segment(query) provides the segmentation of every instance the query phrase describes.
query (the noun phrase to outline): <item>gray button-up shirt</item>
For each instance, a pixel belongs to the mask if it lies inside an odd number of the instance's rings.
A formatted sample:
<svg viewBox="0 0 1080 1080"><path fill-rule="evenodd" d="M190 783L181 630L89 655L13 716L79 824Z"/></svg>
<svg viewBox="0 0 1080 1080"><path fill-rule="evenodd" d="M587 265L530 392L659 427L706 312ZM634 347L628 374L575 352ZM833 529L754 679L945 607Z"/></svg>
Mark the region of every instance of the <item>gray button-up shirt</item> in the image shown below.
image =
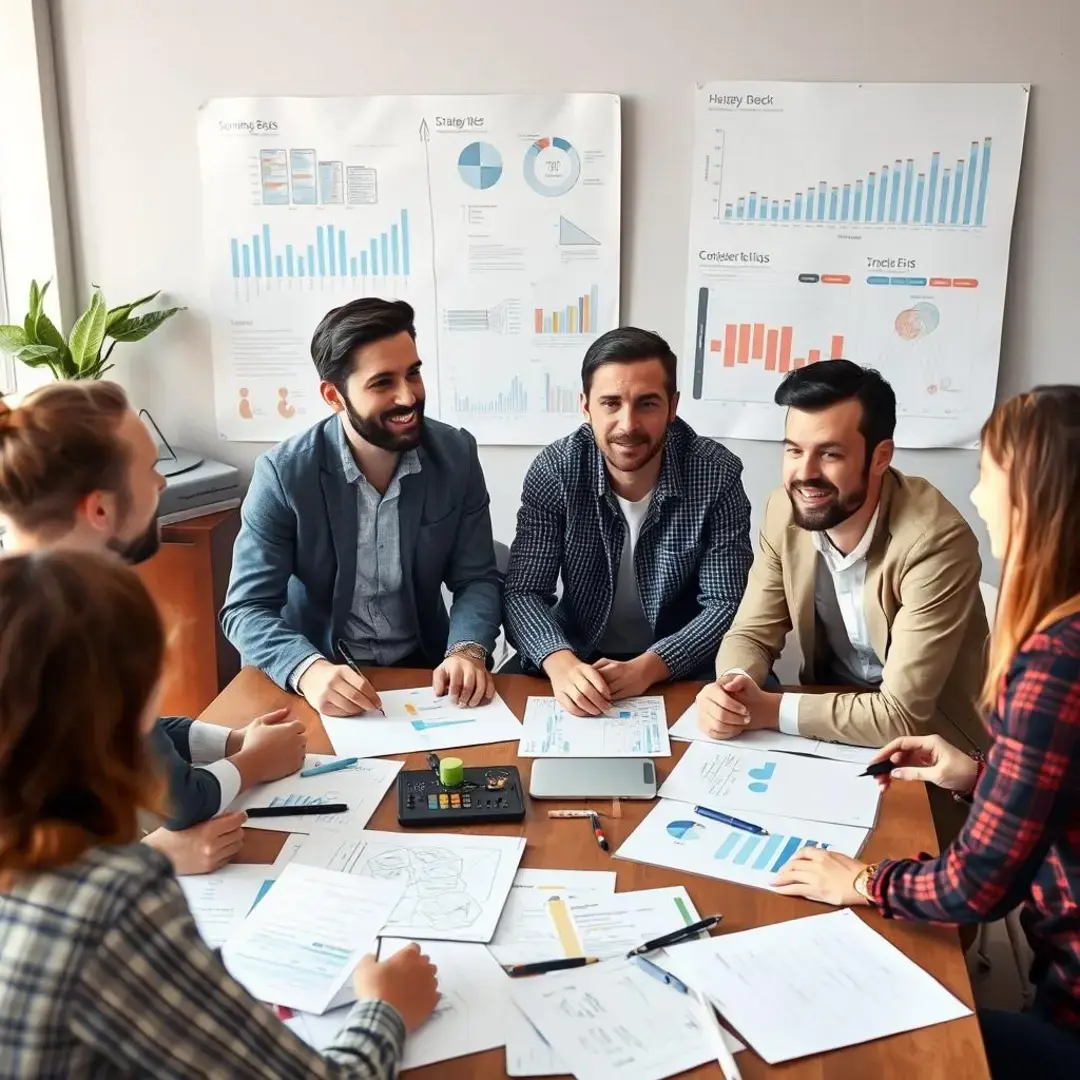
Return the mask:
<svg viewBox="0 0 1080 1080"><path fill-rule="evenodd" d="M347 440L342 440L342 460L346 481L355 488L358 502L358 516L356 577L351 609L344 628L344 637L357 659L384 666L400 661L420 647L413 616L406 606L402 586L402 570L400 544L399 502L402 477L419 472L421 468L418 452L414 449L403 453L385 494L380 495L357 466Z"/></svg>

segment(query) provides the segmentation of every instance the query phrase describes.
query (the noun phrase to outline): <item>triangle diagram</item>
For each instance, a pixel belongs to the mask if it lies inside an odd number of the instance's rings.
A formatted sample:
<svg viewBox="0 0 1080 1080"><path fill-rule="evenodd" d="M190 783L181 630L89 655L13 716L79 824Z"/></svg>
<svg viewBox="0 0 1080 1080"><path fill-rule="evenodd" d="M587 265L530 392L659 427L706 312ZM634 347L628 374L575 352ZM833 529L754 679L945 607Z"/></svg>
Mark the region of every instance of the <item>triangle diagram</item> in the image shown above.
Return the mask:
<svg viewBox="0 0 1080 1080"><path fill-rule="evenodd" d="M577 245L599 246L600 242L563 216L559 218L559 244L568 246Z"/></svg>

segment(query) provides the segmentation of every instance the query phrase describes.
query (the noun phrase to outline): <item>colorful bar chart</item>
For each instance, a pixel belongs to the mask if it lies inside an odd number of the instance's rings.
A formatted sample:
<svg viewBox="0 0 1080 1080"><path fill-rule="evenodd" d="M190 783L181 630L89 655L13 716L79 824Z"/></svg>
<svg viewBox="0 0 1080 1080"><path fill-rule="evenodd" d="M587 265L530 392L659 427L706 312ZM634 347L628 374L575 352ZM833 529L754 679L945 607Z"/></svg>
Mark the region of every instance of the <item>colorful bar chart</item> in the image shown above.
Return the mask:
<svg viewBox="0 0 1080 1080"><path fill-rule="evenodd" d="M469 395L463 395L454 390L454 412L488 415L522 414L528 411L528 395L520 378L514 377L506 390L488 398L476 398Z"/></svg>
<svg viewBox="0 0 1080 1080"><path fill-rule="evenodd" d="M590 334L596 331L596 313L598 305L598 287L594 284L590 290L577 298L576 302L558 310L550 310L538 307L534 309L534 334L541 335Z"/></svg>
<svg viewBox="0 0 1080 1080"><path fill-rule="evenodd" d="M816 847L829 848L828 844L795 836L788 836L775 834L760 836L733 830L718 847L713 856L716 861L729 861L735 865L761 871L778 872L801 847Z"/></svg>
<svg viewBox="0 0 1080 1080"><path fill-rule="evenodd" d="M753 363L762 366L767 371L784 374L822 360L822 351L816 348L808 350L805 356L792 356L794 330L792 326L770 327L763 323L729 323L725 325L723 337L709 340L709 352L715 358L719 358L723 367L730 368ZM843 357L844 334L832 334L827 359L838 359Z"/></svg>
<svg viewBox="0 0 1080 1080"><path fill-rule="evenodd" d="M279 278L336 279L363 277L408 277L411 269L411 257L408 210L402 209L398 219L388 229L375 236L356 239L345 230L332 224L315 226L314 243L298 244L277 242L270 224L265 224L248 238L234 237L230 239L231 274L234 279L268 279Z"/></svg>
<svg viewBox="0 0 1080 1080"><path fill-rule="evenodd" d="M942 167L942 152L934 150L927 161L917 163L914 158L899 158L853 181L835 182L820 180L799 191L776 198L755 190L723 203L724 220L755 222L765 221L878 224L908 227L936 226L978 228L985 225L987 193L990 181L992 138L971 141L967 152L955 158L951 167Z"/></svg>

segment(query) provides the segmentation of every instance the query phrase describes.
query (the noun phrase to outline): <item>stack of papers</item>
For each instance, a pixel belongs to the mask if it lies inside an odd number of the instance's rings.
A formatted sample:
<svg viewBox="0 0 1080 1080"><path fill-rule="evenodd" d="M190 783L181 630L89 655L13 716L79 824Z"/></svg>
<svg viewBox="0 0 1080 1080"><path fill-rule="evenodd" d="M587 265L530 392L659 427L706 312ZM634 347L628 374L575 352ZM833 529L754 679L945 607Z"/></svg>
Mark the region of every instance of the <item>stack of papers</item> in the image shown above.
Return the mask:
<svg viewBox="0 0 1080 1080"><path fill-rule="evenodd" d="M600 717L577 717L564 710L553 697L530 697L527 702L525 719L518 753L522 757L663 757L671 754L663 697L631 697L615 703Z"/></svg>
<svg viewBox="0 0 1080 1080"><path fill-rule="evenodd" d="M252 864L229 864L212 873L200 875L181 876L176 879L184 894L200 935L207 945L212 949L221 947L245 919L267 881L271 879L271 866Z"/></svg>
<svg viewBox="0 0 1080 1080"><path fill-rule="evenodd" d="M792 754L756 751L734 745L693 742L660 789L659 796L734 814L757 824L755 815L768 814L868 828L875 822L881 791L873 778L860 777L860 765L806 758Z"/></svg>
<svg viewBox="0 0 1080 1080"><path fill-rule="evenodd" d="M237 797L230 806L230 810L247 810L253 807L302 805L313 803L342 803L349 806L349 810L341 814L250 819L244 827L295 833L307 833L320 829L361 829L367 824L402 767L401 761L359 760L348 768L304 778L299 771L277 781L258 785ZM334 755L307 754L303 770L342 760Z"/></svg>
<svg viewBox="0 0 1080 1080"><path fill-rule="evenodd" d="M402 896L404 885L402 881L361 877L300 865L294 861L285 867L276 883L227 941L222 950L222 960L229 973L255 997L269 1003L318 1014L326 1011L346 987L359 960L375 950L377 937Z"/></svg>
<svg viewBox="0 0 1080 1080"><path fill-rule="evenodd" d="M399 890L399 897L386 921L386 935L414 939L488 943L493 936L525 848L525 838L445 833L396 833L365 830L353 836L328 832L308 837L295 856L292 865L301 864L356 875L363 879L393 883Z"/></svg>
<svg viewBox="0 0 1080 1080"><path fill-rule="evenodd" d="M770 1065L968 1016L972 1011L849 909L799 919L677 946L667 950L666 968L695 989L702 991L756 1052Z"/></svg>
<svg viewBox="0 0 1080 1080"><path fill-rule="evenodd" d="M716 740L701 730L698 724L698 710L695 702L679 718L670 730L670 738L680 741L700 741L717 745L735 745L741 748L746 748L799 754L859 764L868 764L878 751L874 748L842 744L774 731L758 730L744 733L731 740Z"/></svg>
<svg viewBox="0 0 1080 1080"><path fill-rule="evenodd" d="M623 958L582 968L512 981L513 1000L578 1080L661 1080L716 1059L711 1035L706 1029L695 1000L645 973L635 964Z"/></svg>
<svg viewBox="0 0 1080 1080"><path fill-rule="evenodd" d="M455 706L448 697L437 697L430 687L379 692L383 714L369 713L349 718L333 717L321 714L322 723L337 755L367 757L428 751L518 740L522 731L520 722L497 694L488 704L473 708Z"/></svg>

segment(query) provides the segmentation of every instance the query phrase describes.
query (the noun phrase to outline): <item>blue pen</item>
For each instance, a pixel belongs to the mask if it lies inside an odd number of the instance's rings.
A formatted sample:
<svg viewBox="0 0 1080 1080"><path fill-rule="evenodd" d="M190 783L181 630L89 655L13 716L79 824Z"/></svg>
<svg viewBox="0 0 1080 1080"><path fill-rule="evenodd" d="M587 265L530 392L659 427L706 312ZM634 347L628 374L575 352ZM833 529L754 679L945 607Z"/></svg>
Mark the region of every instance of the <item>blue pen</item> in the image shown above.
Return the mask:
<svg viewBox="0 0 1080 1080"><path fill-rule="evenodd" d="M307 768L301 771L299 775L304 778L316 776L334 772L350 768L358 763L359 758L351 757L335 761L324 763Z"/></svg>
<svg viewBox="0 0 1080 1080"><path fill-rule="evenodd" d="M660 967L643 956L639 955L633 958L636 964L641 970L683 994L689 994L689 987L674 975Z"/></svg>
<svg viewBox="0 0 1080 1080"><path fill-rule="evenodd" d="M738 829L759 835L768 835L767 830L759 826L720 812L699 805L694 807L694 812L701 816Z"/></svg>

